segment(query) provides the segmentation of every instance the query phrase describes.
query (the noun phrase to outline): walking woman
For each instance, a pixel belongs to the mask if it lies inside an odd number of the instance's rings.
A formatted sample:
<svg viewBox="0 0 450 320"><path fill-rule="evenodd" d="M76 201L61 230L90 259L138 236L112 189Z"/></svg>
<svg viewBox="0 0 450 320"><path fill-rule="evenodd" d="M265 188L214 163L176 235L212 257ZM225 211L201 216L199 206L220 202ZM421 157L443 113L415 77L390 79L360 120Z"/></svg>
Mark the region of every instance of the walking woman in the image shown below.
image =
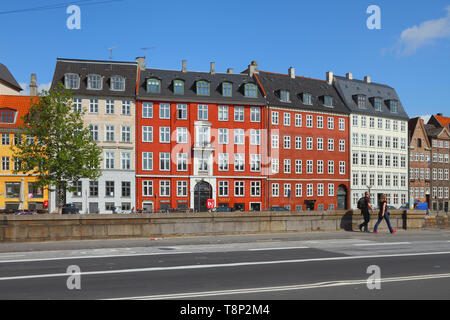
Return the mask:
<svg viewBox="0 0 450 320"><path fill-rule="evenodd" d="M391 233L394 233L398 230L393 229L391 225L389 217L389 213L386 208L387 208L386 194L383 194L380 199L380 208L379 213L378 220L375 225L374 229L374 233L376 234L380 233L377 230L379 225L383 219L384 218L385 219L389 229Z"/></svg>

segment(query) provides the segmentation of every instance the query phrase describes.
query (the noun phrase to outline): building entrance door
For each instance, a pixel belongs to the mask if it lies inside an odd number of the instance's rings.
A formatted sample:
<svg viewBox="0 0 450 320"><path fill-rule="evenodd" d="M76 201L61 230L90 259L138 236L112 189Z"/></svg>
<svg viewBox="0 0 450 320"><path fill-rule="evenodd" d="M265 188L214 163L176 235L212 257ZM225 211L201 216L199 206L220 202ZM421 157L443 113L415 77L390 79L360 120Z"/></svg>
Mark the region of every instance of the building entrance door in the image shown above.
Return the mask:
<svg viewBox="0 0 450 320"><path fill-rule="evenodd" d="M202 181L196 184L194 191L194 210L198 212L206 212L208 211L207 206L207 200L212 198L212 188L210 184L204 181Z"/></svg>
<svg viewBox="0 0 450 320"><path fill-rule="evenodd" d="M337 191L337 210L347 210L347 189L344 185L340 185Z"/></svg>

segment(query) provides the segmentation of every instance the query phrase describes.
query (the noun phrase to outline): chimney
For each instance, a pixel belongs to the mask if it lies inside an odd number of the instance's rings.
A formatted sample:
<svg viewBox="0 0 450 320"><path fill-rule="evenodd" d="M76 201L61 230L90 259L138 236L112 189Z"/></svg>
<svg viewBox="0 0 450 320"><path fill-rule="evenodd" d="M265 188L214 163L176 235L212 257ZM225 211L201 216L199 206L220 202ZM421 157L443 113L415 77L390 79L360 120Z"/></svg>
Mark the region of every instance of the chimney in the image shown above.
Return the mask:
<svg viewBox="0 0 450 320"><path fill-rule="evenodd" d="M210 72L211 74L215 74L215 62L211 62L210 65Z"/></svg>
<svg viewBox="0 0 450 320"><path fill-rule="evenodd" d="M295 79L295 68L291 67L288 69L288 73L290 77L290 78Z"/></svg>
<svg viewBox="0 0 450 320"><path fill-rule="evenodd" d="M364 79L365 82L367 83L371 83L371 77L369 76L365 76Z"/></svg>
<svg viewBox="0 0 450 320"><path fill-rule="evenodd" d="M234 73L234 69L232 68L228 68L227 71L228 74L233 74Z"/></svg>
<svg viewBox="0 0 450 320"><path fill-rule="evenodd" d="M348 73L347 72L346 77L348 80L352 80L353 78L353 77L352 73Z"/></svg>
<svg viewBox="0 0 450 320"><path fill-rule="evenodd" d="M443 116L443 113L437 113L437 116Z"/></svg>
<svg viewBox="0 0 450 320"><path fill-rule="evenodd" d="M255 73L259 73L258 68L258 66L257 61L252 61L250 65L248 66L249 76L252 77Z"/></svg>
<svg viewBox="0 0 450 320"><path fill-rule="evenodd" d="M187 61L186 60L182 60L182 72L186 72L187 70Z"/></svg>
<svg viewBox="0 0 450 320"><path fill-rule="evenodd" d="M329 85L332 85L333 83L333 72L329 71L327 72L326 73L326 80Z"/></svg>
<svg viewBox="0 0 450 320"><path fill-rule="evenodd" d="M32 75L31 73L30 86L29 84L30 92L30 96L37 96L38 94L37 78L35 73L33 73Z"/></svg>
<svg viewBox="0 0 450 320"><path fill-rule="evenodd" d="M141 71L144 71L146 68L146 58L144 57L137 57L136 60Z"/></svg>

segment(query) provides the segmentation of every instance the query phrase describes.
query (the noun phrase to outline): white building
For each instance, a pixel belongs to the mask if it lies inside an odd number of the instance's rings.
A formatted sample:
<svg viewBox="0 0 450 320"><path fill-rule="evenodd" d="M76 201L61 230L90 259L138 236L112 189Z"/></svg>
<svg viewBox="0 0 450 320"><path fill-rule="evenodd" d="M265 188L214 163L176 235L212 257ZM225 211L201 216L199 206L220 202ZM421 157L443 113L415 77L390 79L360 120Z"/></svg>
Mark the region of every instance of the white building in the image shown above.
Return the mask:
<svg viewBox="0 0 450 320"><path fill-rule="evenodd" d="M378 206L379 197L383 194L387 195L388 204L397 208L409 201L408 194L408 117L394 89L388 86L371 82L369 77L365 77L364 81L353 79L351 73L344 77L334 77L334 84L351 111L350 120L350 149L351 207L356 210L358 200L363 196L365 192L370 190L372 204Z"/></svg>

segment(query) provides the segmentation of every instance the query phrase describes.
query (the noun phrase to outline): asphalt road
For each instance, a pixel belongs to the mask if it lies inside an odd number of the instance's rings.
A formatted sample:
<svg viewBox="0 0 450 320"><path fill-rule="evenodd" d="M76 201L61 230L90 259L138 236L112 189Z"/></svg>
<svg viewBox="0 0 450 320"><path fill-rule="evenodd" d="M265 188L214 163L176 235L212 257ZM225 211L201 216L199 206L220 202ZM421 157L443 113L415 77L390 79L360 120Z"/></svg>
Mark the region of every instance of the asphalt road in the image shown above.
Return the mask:
<svg viewBox="0 0 450 320"><path fill-rule="evenodd" d="M199 301L215 299L223 301L240 300L357 299L450 299L450 232L445 230L428 231L399 231L396 235L384 234L377 235L345 232L304 234L262 235L227 237L178 238L154 240L149 239L29 244L1 244L0 250L0 299L139 299L154 300L183 299Z"/></svg>

